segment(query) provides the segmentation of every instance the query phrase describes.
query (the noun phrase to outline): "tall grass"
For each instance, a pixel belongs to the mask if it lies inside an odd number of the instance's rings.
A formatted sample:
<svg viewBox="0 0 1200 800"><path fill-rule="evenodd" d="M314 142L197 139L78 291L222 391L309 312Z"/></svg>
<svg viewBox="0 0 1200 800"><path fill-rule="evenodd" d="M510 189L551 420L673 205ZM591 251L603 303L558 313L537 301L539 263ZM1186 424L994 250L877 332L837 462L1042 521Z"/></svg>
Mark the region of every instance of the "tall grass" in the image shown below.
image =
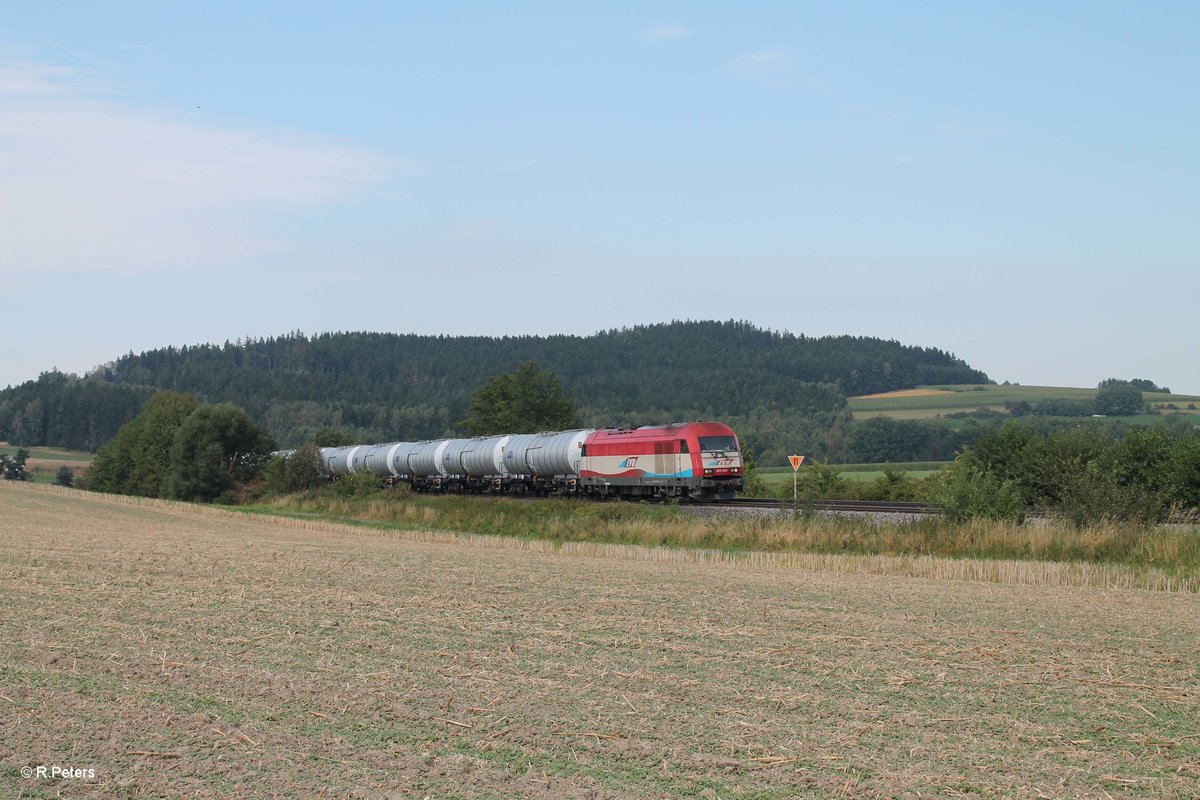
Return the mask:
<svg viewBox="0 0 1200 800"><path fill-rule="evenodd" d="M901 522L821 515L700 516L683 507L654 506L632 503L595 503L558 499L518 502L495 498L424 496L402 493L346 498L326 491L280 498L262 506L261 510L288 515L381 522L408 528L429 528L565 542L590 542L690 549L924 557L1114 564L1161 570L1172 575L1200 576L1200 528L1150 528L1101 522L1083 527L1061 524L1022 525L1006 521L974 520L955 522L937 517Z"/></svg>

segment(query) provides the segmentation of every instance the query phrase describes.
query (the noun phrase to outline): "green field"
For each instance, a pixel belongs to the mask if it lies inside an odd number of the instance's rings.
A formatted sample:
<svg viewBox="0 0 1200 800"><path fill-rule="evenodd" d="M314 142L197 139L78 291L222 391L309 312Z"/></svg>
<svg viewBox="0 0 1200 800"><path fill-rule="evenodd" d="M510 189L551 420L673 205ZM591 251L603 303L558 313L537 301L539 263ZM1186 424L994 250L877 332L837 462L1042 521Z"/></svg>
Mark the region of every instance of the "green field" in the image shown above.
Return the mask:
<svg viewBox="0 0 1200 800"><path fill-rule="evenodd" d="M840 477L845 480L852 481L870 482L882 477L885 473L883 469L877 470L860 470L840 472ZM771 486L778 485L790 485L792 481L792 473L790 469L785 473L777 472L769 473L759 472L764 482ZM901 468L896 470L911 478L919 480L935 474L939 470L909 470ZM833 469L841 470L841 465L831 465Z"/></svg>
<svg viewBox="0 0 1200 800"><path fill-rule="evenodd" d="M65 450L60 448L32 447L27 449L30 454L26 463L26 471L34 483L49 484L55 483L59 469L64 466L70 468L76 479L88 468L94 458L94 454L78 451ZM11 457L15 455L19 447L0 441L0 454Z"/></svg>
<svg viewBox="0 0 1200 800"><path fill-rule="evenodd" d="M75 451L49 447L26 448L30 454L29 458L35 460L66 461L91 462L95 456L91 453L80 451ZM14 456L19 448L6 442L0 442L0 455Z"/></svg>
<svg viewBox="0 0 1200 800"><path fill-rule="evenodd" d="M846 464L829 465L836 470L844 480L868 482L873 481L883 476L886 470L890 469L902 473L911 478L920 480L936 473L944 466L952 462L914 462ZM755 472L769 485L791 484L793 472L790 467L763 467ZM800 474L802 477L805 467L802 465Z"/></svg>
<svg viewBox="0 0 1200 800"><path fill-rule="evenodd" d="M857 397L849 399L850 408L856 419L865 419L877 416L887 416L896 419L934 419L948 414L981 411L1005 412L1005 401L1024 401L1032 403L1048 400L1092 400L1098 390L1090 388L1055 387L1008 385L931 385L917 388L939 393L913 396L899 393L881 396ZM1143 393L1144 398L1157 408L1173 402L1179 412L1200 415L1200 396L1180 395L1160 393ZM1117 418L1135 424L1158 420L1158 416L1147 415L1135 417ZM1198 407L1189 410L1189 403Z"/></svg>

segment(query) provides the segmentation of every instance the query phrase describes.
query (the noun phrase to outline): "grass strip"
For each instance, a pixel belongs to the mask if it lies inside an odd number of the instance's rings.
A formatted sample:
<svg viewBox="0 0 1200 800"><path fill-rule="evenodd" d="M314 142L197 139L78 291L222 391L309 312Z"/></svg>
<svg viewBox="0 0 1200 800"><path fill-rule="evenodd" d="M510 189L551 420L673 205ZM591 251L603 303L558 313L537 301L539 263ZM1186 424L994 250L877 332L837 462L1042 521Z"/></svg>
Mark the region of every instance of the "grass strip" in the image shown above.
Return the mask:
<svg viewBox="0 0 1200 800"><path fill-rule="evenodd" d="M1200 591L1200 529L1175 527L1143 528L1133 525L1099 524L1081 528L1053 522L1033 526L986 520L959 522L933 517L901 522L836 515L701 516L684 507L626 503L591 503L562 499L517 502L506 499L417 495L401 492L346 498L324 490L244 507L248 511L305 520L409 531L436 530L526 541L541 540L553 546L582 543L752 556L756 554L880 557L910 562L914 559L1009 563L1007 581L1024 582L1014 565L1026 564L1025 571L1032 574L1054 565L1094 570L1102 567L1140 577L1118 579L1121 584ZM948 575L961 574L963 568L948 566L930 570ZM896 565L904 572L913 567ZM1045 577L1029 578L1040 583Z"/></svg>

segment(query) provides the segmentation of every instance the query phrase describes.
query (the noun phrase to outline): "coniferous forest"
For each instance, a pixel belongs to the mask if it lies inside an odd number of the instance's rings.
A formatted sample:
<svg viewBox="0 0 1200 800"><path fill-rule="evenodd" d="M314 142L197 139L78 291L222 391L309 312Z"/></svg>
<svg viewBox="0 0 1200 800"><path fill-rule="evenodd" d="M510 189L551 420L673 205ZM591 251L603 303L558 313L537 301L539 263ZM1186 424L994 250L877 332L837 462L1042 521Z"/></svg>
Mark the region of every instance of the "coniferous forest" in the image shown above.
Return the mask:
<svg viewBox="0 0 1200 800"><path fill-rule="evenodd" d="M591 336L452 337L367 333L288 334L281 337L161 349L123 356L80 377L53 372L0 392L0 438L14 443L96 451L160 389L189 393L208 403L234 402L269 430L283 447L310 440L320 427L338 426L359 441L409 440L463 434L471 397L490 378L530 360L553 372L573 395L585 426L631 425L714 418L735 426L748 449L761 459L777 460L797 448L818 458L852 458L853 425L846 397L929 384L986 383L988 377L947 352L868 337L836 336L815 338L760 329L746 322L676 322L600 332ZM949 453L922 453L919 457L950 456L958 442L936 445Z"/></svg>

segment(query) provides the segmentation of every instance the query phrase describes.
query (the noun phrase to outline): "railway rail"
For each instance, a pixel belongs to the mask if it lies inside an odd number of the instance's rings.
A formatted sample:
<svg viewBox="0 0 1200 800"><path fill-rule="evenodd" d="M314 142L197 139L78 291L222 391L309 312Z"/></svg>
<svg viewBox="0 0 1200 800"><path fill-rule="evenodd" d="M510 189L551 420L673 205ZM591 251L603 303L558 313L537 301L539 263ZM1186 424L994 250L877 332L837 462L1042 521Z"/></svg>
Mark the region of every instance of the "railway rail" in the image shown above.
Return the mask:
<svg viewBox="0 0 1200 800"><path fill-rule="evenodd" d="M885 514L911 514L915 515L938 514L937 508L929 504L910 502L886 501L813 500L800 502L794 506L797 510L808 510L828 512L847 512ZM739 497L712 503L687 503L684 507L701 510L738 509L764 509L778 511L793 511L793 504L790 500ZM534 502L546 498L541 496L526 496L508 495L503 498L515 502ZM606 499L580 498L582 502L614 502L612 498ZM655 500L641 502L664 502Z"/></svg>
<svg viewBox="0 0 1200 800"><path fill-rule="evenodd" d="M926 503L886 501L828 500L813 500L801 501L795 504L789 500L774 499L740 498L722 501L719 505L736 508L760 508L778 510L793 510L791 509L837 512L885 513L890 514L938 514L936 507Z"/></svg>

